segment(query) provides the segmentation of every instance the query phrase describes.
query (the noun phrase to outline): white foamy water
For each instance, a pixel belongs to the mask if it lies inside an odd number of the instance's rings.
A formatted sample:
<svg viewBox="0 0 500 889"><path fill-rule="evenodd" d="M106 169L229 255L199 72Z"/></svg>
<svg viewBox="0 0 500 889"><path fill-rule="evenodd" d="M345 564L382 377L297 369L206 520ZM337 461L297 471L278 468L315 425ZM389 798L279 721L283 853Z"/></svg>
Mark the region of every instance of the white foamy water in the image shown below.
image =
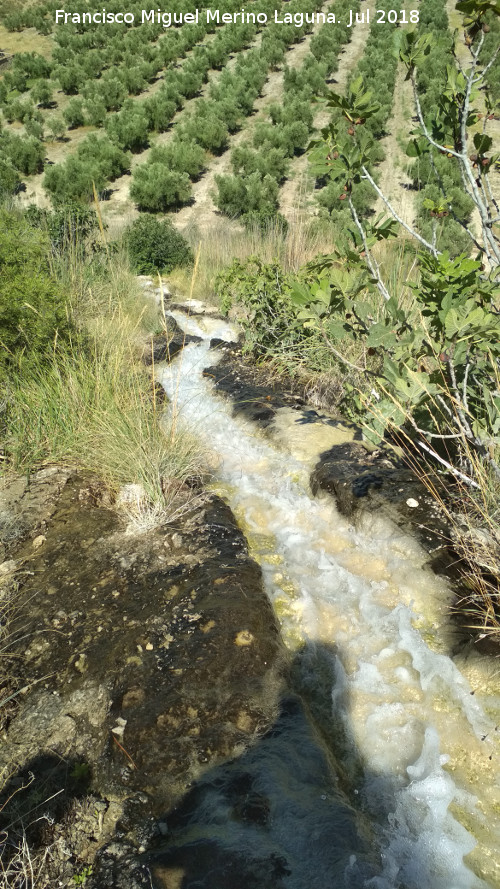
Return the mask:
<svg viewBox="0 0 500 889"><path fill-rule="evenodd" d="M188 332L205 338L204 343L188 345L175 363L161 371L161 381L180 419L196 432L213 453L221 488L248 536L252 555L261 562L266 588L282 624L284 637L291 649L311 640L329 647L336 678L330 702L363 765L363 776L353 779L352 793L362 811L370 816L380 848L380 874L363 883L371 889L465 889L500 886L500 866L496 852L500 845L500 792L498 770L500 700L495 670L475 657L458 665L448 655L450 638L448 608L450 593L443 583L422 567L422 555L417 544L391 525L375 519L359 530L340 517L331 498L313 498L309 489L310 464L287 453L281 429L279 447L250 423L231 417L231 405L213 394L210 381L202 377L203 369L218 361L206 338L234 339L231 326L215 319L185 319L177 312L174 317ZM353 885L347 871L344 885Z"/></svg>

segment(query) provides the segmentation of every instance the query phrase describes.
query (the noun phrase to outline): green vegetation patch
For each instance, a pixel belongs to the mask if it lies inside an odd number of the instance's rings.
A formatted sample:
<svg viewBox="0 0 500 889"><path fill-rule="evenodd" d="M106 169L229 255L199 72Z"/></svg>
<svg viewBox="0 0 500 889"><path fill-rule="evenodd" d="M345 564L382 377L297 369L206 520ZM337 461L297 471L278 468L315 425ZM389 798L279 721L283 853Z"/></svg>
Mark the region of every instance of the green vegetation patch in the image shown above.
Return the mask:
<svg viewBox="0 0 500 889"><path fill-rule="evenodd" d="M168 219L161 220L151 216L142 216L133 222L125 235L126 242L128 247L131 265L136 272L146 274L156 272L168 272L177 267L188 265L193 259L192 251L182 234L177 231Z"/></svg>
<svg viewBox="0 0 500 889"><path fill-rule="evenodd" d="M32 225L20 214L0 209L0 377L22 366L27 370L34 361L44 363L50 360L54 349L67 346L75 335L75 328L71 321L63 288L51 273L50 264L50 241L45 233Z"/></svg>
<svg viewBox="0 0 500 889"><path fill-rule="evenodd" d="M128 257L118 243L111 251L94 211L80 207L62 207L50 213L33 207L25 214L6 209L0 209L0 374L3 398L0 407L0 445L4 467L28 472L45 463L70 463L98 473L112 490L129 483L141 484L144 494L144 509L153 521L169 519L186 498L176 480L201 474L202 454L192 435L158 413L151 376L140 360L141 342L158 321L128 265ZM167 224L145 219L160 226L163 233L161 249L168 247L176 262L191 257L183 239Z"/></svg>

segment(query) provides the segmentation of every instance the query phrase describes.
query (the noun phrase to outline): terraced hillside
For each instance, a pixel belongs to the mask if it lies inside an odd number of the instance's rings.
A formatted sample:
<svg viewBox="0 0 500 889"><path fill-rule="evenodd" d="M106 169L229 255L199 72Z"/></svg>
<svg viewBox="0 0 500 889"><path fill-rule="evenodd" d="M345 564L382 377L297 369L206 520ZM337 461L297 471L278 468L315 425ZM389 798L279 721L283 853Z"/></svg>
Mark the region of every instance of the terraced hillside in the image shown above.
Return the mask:
<svg viewBox="0 0 500 889"><path fill-rule="evenodd" d="M133 23L56 22L57 2L6 5L0 27L0 103L3 124L0 136L0 191L17 193L23 205L93 200L95 188L101 199L103 216L118 229L142 211L173 214L176 225L207 232L221 214L230 220L270 218L278 212L290 222L320 215L343 229L351 216L336 184L311 175L305 150L312 136L328 123L332 113L315 102L332 92L345 94L358 76L380 107L364 125L378 146L374 179L404 222L428 234L435 225L424 202L436 198L435 174L427 163L410 161L404 151L414 112L411 86L397 57L402 32L431 33L435 42L419 80L424 108L431 108L443 88L448 50L455 39L459 61L468 53L462 38L451 36L458 19L451 0L422 0L417 11L410 0L397 13L389 0L363 2L361 20L349 27L361 4L338 0L333 3L255 0L245 22L236 0L222 0L219 19L194 1L172 5L182 22L168 27L150 15L144 23L139 2L128 7ZM444 175L453 209L438 226L443 245L462 238L460 227L478 224L449 164L442 158L438 174ZM385 209L381 198L367 181L352 194L355 208L365 219ZM496 23L484 44L485 61L493 51L498 29ZM110 18L121 11L118 1L106 6ZM489 74L491 84L498 82L498 58ZM494 197L498 198L498 176L492 169Z"/></svg>

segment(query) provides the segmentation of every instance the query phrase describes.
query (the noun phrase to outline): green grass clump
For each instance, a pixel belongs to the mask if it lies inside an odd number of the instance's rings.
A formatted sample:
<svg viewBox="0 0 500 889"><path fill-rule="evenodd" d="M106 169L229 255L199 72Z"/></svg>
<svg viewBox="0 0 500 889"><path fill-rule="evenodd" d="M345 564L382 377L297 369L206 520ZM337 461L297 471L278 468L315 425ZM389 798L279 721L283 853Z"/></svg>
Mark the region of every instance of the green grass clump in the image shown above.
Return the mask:
<svg viewBox="0 0 500 889"><path fill-rule="evenodd" d="M115 490L128 483L138 483L144 488L149 502L154 507L170 507L165 498L165 489L173 479L182 480L199 472L199 451L186 434L178 433L173 436L162 430L152 396L150 381L141 369L135 369L114 352L101 351L95 346L89 354L57 354L51 364L34 367L28 380L17 379L10 389L9 430L6 442L6 452L16 470L25 470L47 462L74 463L87 469L99 472L109 487Z"/></svg>

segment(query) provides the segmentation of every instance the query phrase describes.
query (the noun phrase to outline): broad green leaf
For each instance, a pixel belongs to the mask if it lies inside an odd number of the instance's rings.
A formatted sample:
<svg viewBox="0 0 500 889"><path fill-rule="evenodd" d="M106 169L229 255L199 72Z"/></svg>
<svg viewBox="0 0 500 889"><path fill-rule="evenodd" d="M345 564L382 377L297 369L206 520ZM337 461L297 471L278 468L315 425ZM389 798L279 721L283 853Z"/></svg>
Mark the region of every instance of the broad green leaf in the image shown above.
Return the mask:
<svg viewBox="0 0 500 889"><path fill-rule="evenodd" d="M480 154L484 154L490 150L493 143L492 138L486 134L482 133L476 133L473 139L474 145L477 150Z"/></svg>

